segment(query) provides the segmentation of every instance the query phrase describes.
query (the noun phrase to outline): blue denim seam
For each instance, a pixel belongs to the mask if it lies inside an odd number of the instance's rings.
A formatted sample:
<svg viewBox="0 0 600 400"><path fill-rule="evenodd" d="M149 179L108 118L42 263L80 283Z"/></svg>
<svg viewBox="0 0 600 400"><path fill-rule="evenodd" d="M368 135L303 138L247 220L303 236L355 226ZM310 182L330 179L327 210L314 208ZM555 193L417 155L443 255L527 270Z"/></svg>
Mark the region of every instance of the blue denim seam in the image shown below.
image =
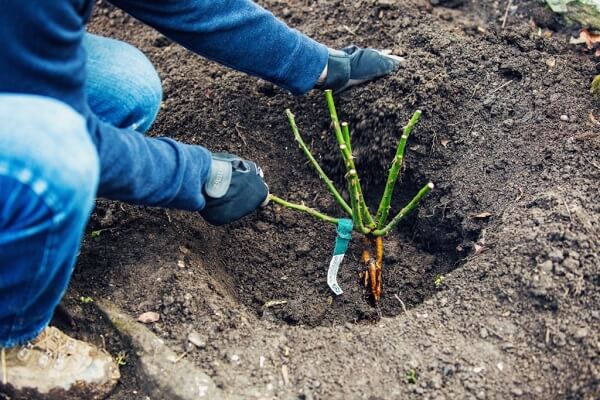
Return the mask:
<svg viewBox="0 0 600 400"><path fill-rule="evenodd" d="M17 168L9 166L9 163L5 162L0 162L0 175L7 176L16 180L22 184L27 186L37 195L41 198L49 209L56 213L62 208L58 197L56 196L49 190L50 186L46 180L39 178L34 178L35 176L34 172L30 168L21 166Z"/></svg>
<svg viewBox="0 0 600 400"><path fill-rule="evenodd" d="M61 219L56 207L59 203L57 196L55 196L48 190L49 186L46 181L40 178L36 178L31 169L23 167L15 168L11 168L5 163L0 163L0 174L15 180L26 186L43 201L46 206L54 215L52 219L52 224L43 246L44 252L40 266L36 275L31 281L32 283L25 298L31 297L35 285L48 267L48 263L56 246L57 235L52 234L53 230L58 226ZM17 337L13 337L13 331L23 325L24 319L15 315L10 324L10 328L7 335L10 339L0 344L0 347L12 347L24 343L37 337L46 327L49 322L49 317L33 332ZM34 189L36 185L45 186L44 190Z"/></svg>

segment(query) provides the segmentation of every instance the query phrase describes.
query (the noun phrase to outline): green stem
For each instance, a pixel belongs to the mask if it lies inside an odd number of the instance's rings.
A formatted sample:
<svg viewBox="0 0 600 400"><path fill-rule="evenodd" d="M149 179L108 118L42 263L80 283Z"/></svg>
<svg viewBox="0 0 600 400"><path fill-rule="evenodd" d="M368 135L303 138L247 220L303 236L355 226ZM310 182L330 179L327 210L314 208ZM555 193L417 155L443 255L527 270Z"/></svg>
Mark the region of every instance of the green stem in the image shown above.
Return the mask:
<svg viewBox="0 0 600 400"><path fill-rule="evenodd" d="M400 221L403 218L411 212L418 204L422 199L425 196L434 188L434 184L430 182L422 188L404 208L391 220L389 224L384 227L373 231L371 235L378 236L384 236L388 234Z"/></svg>
<svg viewBox="0 0 600 400"><path fill-rule="evenodd" d="M312 154L303 140L298 130L293 113L288 109L285 110L290 126L295 138L301 149L312 165L320 177L325 183L328 189L338 203L348 215L352 215L352 210L335 187L331 179L326 174Z"/></svg>
<svg viewBox="0 0 600 400"><path fill-rule="evenodd" d="M331 90L325 90L325 94L326 100L333 126L335 135L343 158L347 173L346 178L348 183L350 196L354 196L353 202L357 204L358 210L352 215L356 215L355 224L359 223L358 228L360 232L367 233L376 227L375 221L371 215L365 202L360 182L350 149L347 145L337 114ZM349 129L348 131L348 141L349 139ZM362 221L364 216L364 221Z"/></svg>
<svg viewBox="0 0 600 400"><path fill-rule="evenodd" d="M352 151L350 136L349 124L346 122L342 122L341 125L342 132L347 148L349 151L351 159L354 160L354 157ZM365 220L369 221L370 214L366 206L366 202L357 201L357 204L360 211L359 215L362 220L361 225L365 226L364 225ZM354 186L358 186L359 190L356 199L361 198L362 194L360 187L360 182Z"/></svg>
<svg viewBox="0 0 600 400"><path fill-rule="evenodd" d="M341 122L341 127L344 139L347 147L349 151L351 157L354 158L352 152L352 150L350 136L349 126L347 122Z"/></svg>
<svg viewBox="0 0 600 400"><path fill-rule="evenodd" d="M299 211L304 212L323 221L332 223L337 224L339 220L335 218L322 213L312 208L306 206L302 204L292 203L287 201L272 194L270 194L269 197L270 201L291 209Z"/></svg>
<svg viewBox="0 0 600 400"><path fill-rule="evenodd" d="M397 181L404 157L407 140L414 127L420 119L421 111L417 109L403 130L403 133L397 147L395 156L389 170L386 184L382 198L380 202L376 216L377 224L377 229L382 229L386 223L389 213L391 201L395 185Z"/></svg>
<svg viewBox="0 0 600 400"><path fill-rule="evenodd" d="M347 174L348 186L349 186L351 202L352 206L352 216L353 222L357 230L365 235L370 231L364 226L363 215L364 215L360 206L360 201L359 203L360 195L358 186L356 183L357 175L355 170L350 170Z"/></svg>

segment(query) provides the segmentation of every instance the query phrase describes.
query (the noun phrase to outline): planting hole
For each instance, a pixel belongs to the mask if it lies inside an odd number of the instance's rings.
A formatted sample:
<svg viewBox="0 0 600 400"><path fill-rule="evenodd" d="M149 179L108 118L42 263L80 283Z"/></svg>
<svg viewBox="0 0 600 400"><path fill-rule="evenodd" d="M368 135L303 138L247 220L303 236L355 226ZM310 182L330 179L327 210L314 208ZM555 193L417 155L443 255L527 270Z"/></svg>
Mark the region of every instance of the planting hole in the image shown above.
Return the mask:
<svg viewBox="0 0 600 400"><path fill-rule="evenodd" d="M277 322L310 326L330 325L336 323L377 320L380 316L394 316L421 303L438 291L445 290L444 275L460 265L470 239L476 238L478 231L470 232L468 239L460 226L461 221L450 219L436 203L444 194L438 191L420 209L401 223L398 229L384 239L383 296L376 306L370 296L370 290L360 282L359 276L364 270L360 257L363 246L360 234L356 233L340 269L337 280L345 293L336 297L327 286L326 277L336 235L334 226L284 208L272 207L261 212L260 218L252 223L243 223L232 229L236 234L225 235L224 248L239 246L239 237L263 235L263 239L248 244L225 263L225 269L234 282L232 287L238 300L253 309L260 317ZM400 194L393 204L394 211L411 198L421 184L412 180L410 174L406 174ZM367 199L371 205L378 199L383 187L371 189L373 199ZM286 303L272 306L274 301Z"/></svg>

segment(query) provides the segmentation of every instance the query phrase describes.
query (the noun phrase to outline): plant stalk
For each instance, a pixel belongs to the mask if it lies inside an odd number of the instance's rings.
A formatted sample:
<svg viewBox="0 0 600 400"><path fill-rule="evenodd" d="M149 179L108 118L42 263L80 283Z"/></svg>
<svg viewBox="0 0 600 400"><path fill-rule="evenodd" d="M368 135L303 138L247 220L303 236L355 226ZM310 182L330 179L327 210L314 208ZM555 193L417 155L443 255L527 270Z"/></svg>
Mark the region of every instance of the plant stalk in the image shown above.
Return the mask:
<svg viewBox="0 0 600 400"><path fill-rule="evenodd" d="M326 174L312 154L303 140L296 125L293 113L287 108L285 112L288 118L289 123L295 139L305 155L309 160L321 179L324 181L328 189L338 203L348 215L352 215L352 210L335 187L331 179Z"/></svg>
<svg viewBox="0 0 600 400"><path fill-rule="evenodd" d="M341 127L344 139L348 150L352 159L354 158L353 156L351 144L349 126L347 122L341 122Z"/></svg>
<svg viewBox="0 0 600 400"><path fill-rule="evenodd" d="M434 188L434 184L430 182L422 188L404 208L383 228L372 231L371 234L375 236L384 236L388 234L400 221L403 218L410 213L427 194Z"/></svg>
<svg viewBox="0 0 600 400"><path fill-rule="evenodd" d="M354 214L359 217L355 222L358 226L359 231L365 234L376 228L375 222L369 211L362 195L362 190L352 155L347 145L337 114L331 90L325 90L325 94L326 100L333 126L335 135L343 158L347 173L346 178L348 182L350 195L355 197L355 201L359 209ZM349 139L349 129L348 131L348 141ZM364 216L364 222L362 220Z"/></svg>
<svg viewBox="0 0 600 400"><path fill-rule="evenodd" d="M361 210L358 200L360 196L357 185L350 183L355 180L355 177L351 176L347 178L352 209L351 215L353 220L354 225L360 233L366 233L366 229L363 222L363 214ZM352 172L356 173L355 170L350 170L347 175L352 173Z"/></svg>
<svg viewBox="0 0 600 400"><path fill-rule="evenodd" d="M270 193L269 197L270 201L271 201L285 207L306 213L323 221L329 222L338 225L339 219L329 216L318 211L312 208L306 206L302 204L292 203L285 200Z"/></svg>
<svg viewBox="0 0 600 400"><path fill-rule="evenodd" d="M389 170L384 193L380 202L376 216L377 226L378 229L382 229L386 223L389 213L392 195L402 166L407 141L412 130L419 120L422 112L418 109L413 115L403 130L403 133L397 147L395 156Z"/></svg>

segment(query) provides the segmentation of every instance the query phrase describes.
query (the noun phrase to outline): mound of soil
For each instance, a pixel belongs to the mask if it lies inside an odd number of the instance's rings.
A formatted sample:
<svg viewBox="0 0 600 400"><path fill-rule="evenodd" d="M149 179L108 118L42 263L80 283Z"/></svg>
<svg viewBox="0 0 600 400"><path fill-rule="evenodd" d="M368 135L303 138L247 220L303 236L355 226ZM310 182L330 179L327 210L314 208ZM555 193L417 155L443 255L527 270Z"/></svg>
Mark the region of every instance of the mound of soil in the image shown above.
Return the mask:
<svg viewBox="0 0 600 400"><path fill-rule="evenodd" d="M336 298L326 286L326 271L335 236L334 227L273 205L229 227L213 228L189 213L98 201L65 304L73 318L69 331L99 343L101 336L112 352L128 351L127 343L114 334L91 305L80 302L80 296L108 299L133 315L152 310L162 315L152 329L206 371L226 394L252 398L541 398L597 398L600 394L598 335L600 330L598 248L600 243L599 160L600 128L590 115L599 115L599 104L587 94L598 64L569 44L565 33L550 31L558 27L535 2L514 1L502 29L506 3L462 1L435 8L423 1L371 1L261 1L279 17L333 48L352 43L391 49L408 60L397 74L336 96L339 115L350 123L357 165L370 204L375 208L403 125L417 108L424 114L410 139L402 179L397 188L393 210L398 210L425 182L434 181L437 189L385 240L384 295L376 307L358 281L361 242L354 239L338 277L345 294ZM321 92L295 98L270 84L224 68L194 55L101 1L90 29L135 44L151 58L163 79L165 98L159 118L150 135L165 135L254 159L264 168L272 193L340 216L340 211L293 141L283 110L292 109L303 137L339 187L343 187L343 172ZM135 354L129 354L122 384L112 399L132 399L144 390L134 375ZM196 347L186 340L193 331L206 343ZM264 307L271 300L282 300L280 305Z"/></svg>

